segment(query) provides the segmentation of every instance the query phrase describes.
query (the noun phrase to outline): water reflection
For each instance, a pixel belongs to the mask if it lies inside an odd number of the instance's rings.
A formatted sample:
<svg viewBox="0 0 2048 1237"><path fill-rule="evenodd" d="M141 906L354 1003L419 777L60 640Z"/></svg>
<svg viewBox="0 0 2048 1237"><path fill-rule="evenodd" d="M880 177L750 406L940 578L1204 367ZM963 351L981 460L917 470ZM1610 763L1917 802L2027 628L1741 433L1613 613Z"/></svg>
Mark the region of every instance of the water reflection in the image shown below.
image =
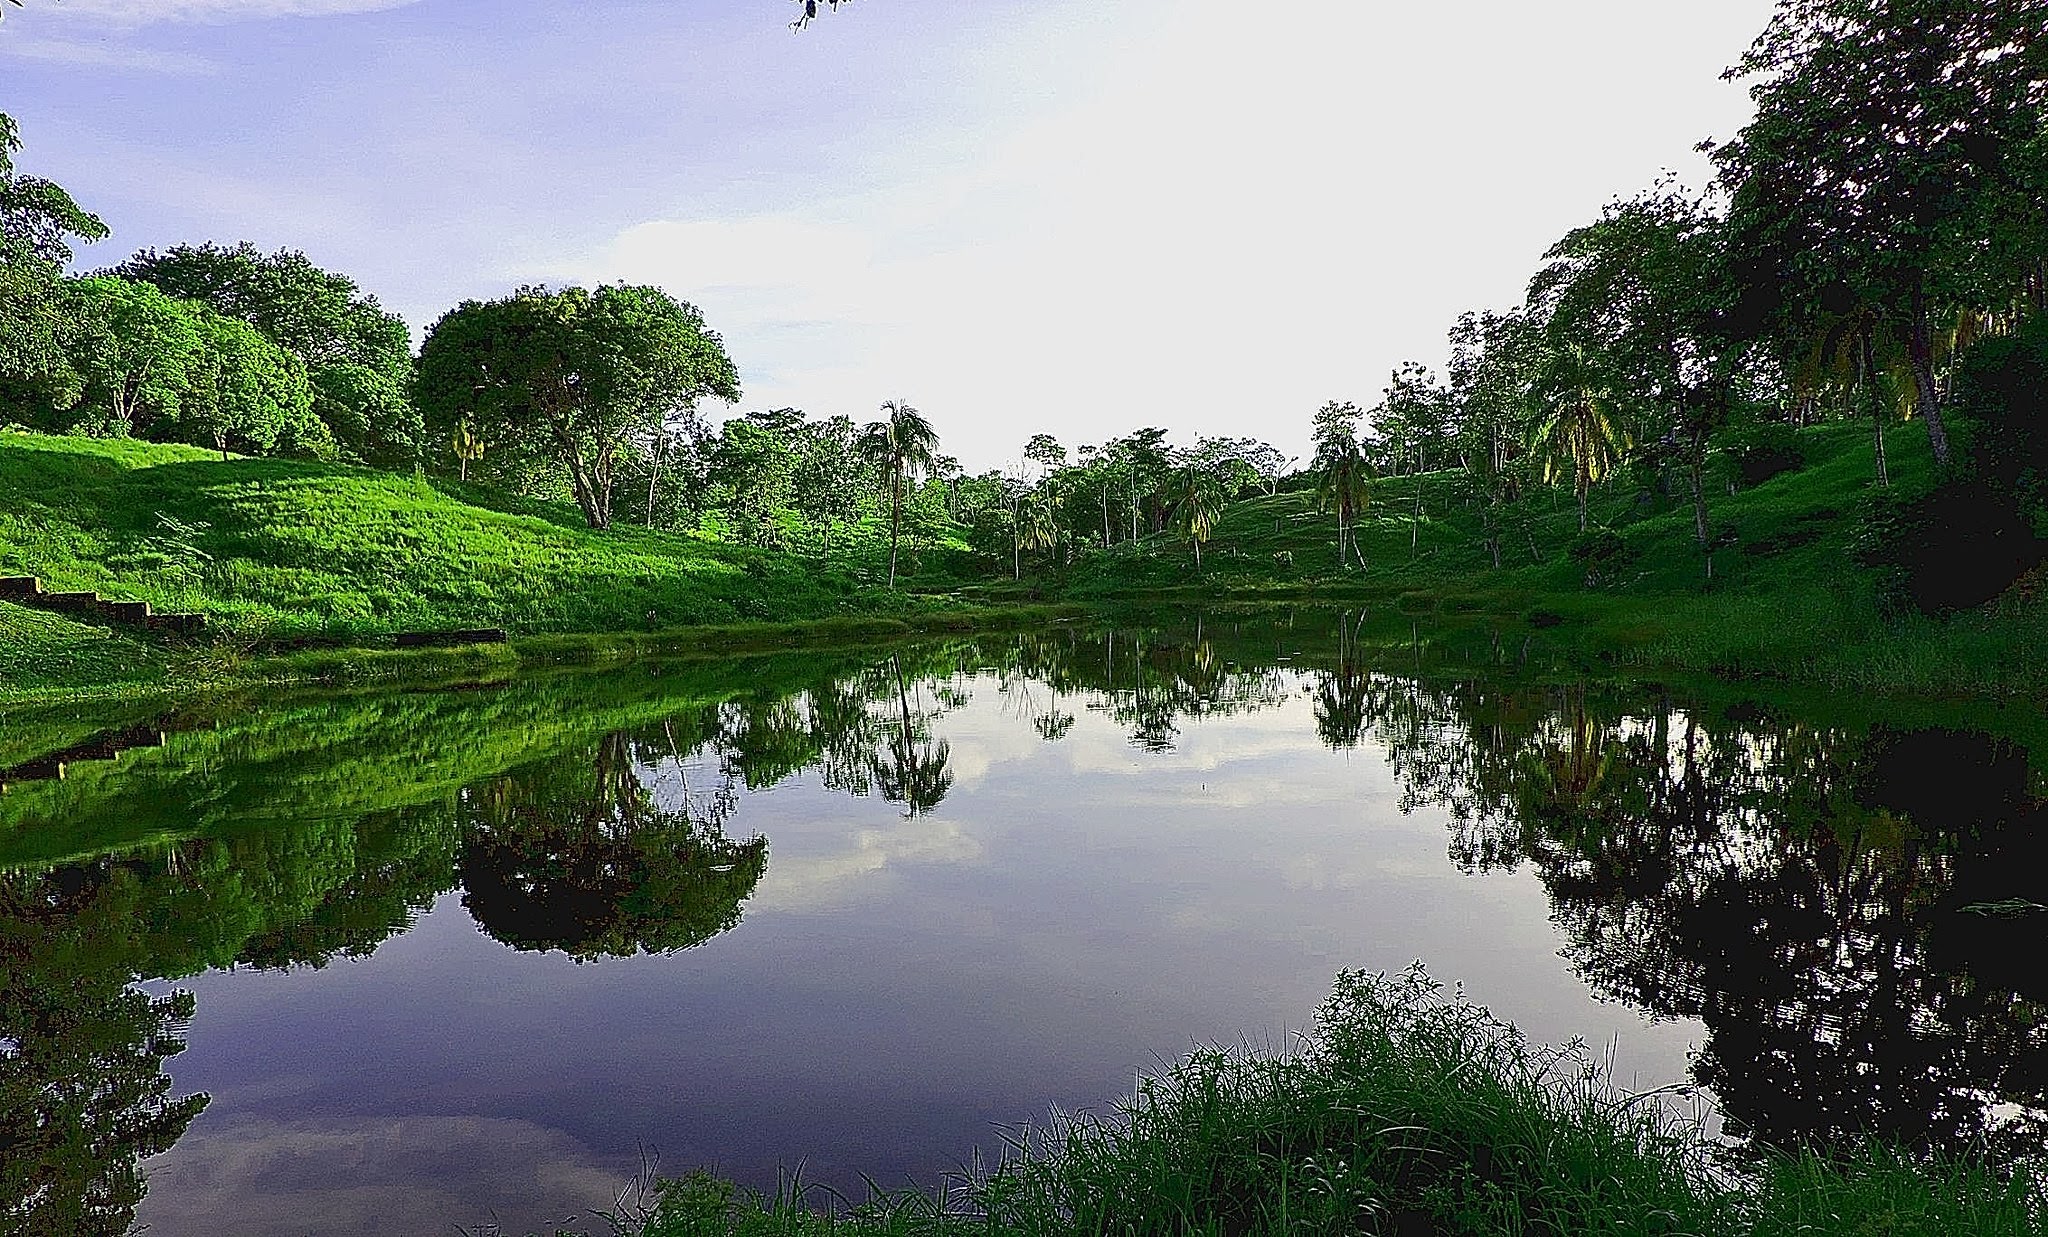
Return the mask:
<svg viewBox="0 0 2048 1237"><path fill-rule="evenodd" d="M142 1190L136 1162L174 1144L207 1101L178 1095L167 1074L194 1014L192 997L135 986L225 968L308 969L369 954L452 891L480 930L507 947L591 961L689 950L734 929L770 862L769 841L745 827L749 796L804 777L832 795L881 798L914 819L941 809L961 778L953 726L978 693L994 693L1002 723L1035 743L1062 743L1088 715L1114 723L1138 757L1171 752L1206 722L1298 706L1323 746L1383 755L1404 809L1446 819L1450 862L1466 873L1532 871L1545 889L1568 962L1592 992L1661 1018L1697 1019L1707 1031L1691 1067L1741 1138L1825 1148L1865 1134L1927 1148L2041 1139L2048 1107L2048 977L2030 943L2048 920L2048 831L2038 779L2023 748L1960 724L1906 729L1794 710L1725 709L1611 684L1564 683L1502 664L1496 637L1470 659L1431 665L1408 622L1390 637L1359 614L1302 613L1284 622L1242 619L955 641L876 657L808 656L517 683L490 691L368 697L169 719L167 741L58 779L15 780L0 809L0 1198L21 1200L0 1216L30 1232L125 1233ZM1077 796L1066 809L1106 832L1119 824Z"/></svg>

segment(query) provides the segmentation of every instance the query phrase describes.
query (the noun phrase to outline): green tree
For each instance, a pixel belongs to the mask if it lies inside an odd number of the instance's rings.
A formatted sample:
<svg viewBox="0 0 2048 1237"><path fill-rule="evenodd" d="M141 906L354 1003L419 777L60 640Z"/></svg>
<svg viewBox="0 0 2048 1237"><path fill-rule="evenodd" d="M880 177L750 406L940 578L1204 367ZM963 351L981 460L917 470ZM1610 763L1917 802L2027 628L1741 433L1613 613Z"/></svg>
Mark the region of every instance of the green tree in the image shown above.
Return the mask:
<svg viewBox="0 0 2048 1237"><path fill-rule="evenodd" d="M1642 439L1669 441L1682 455L1692 501L1696 541L1709 580L1713 575L1712 541L1703 475L1711 436L1727 421L1734 389L1750 348L1732 336L1729 323L1735 300L1723 227L1700 200L1667 181L1644 193L1609 205L1598 221L1569 233L1546 254L1546 265L1531 283L1528 302L1552 339L1567 340L1597 358L1616 396L1613 407L1647 429Z"/></svg>
<svg viewBox="0 0 2048 1237"><path fill-rule="evenodd" d="M1214 473L1191 462L1180 470L1170 495L1173 505L1175 525L1189 541L1193 549L1197 571L1201 570L1202 547L1211 537L1223 506L1222 486Z"/></svg>
<svg viewBox="0 0 2048 1237"><path fill-rule="evenodd" d="M443 317L430 332L419 357L418 399L430 433L451 439L465 425L486 451L505 450L517 460L543 459L566 472L572 494L592 528L609 528L618 461L677 408L710 396L733 401L739 394L737 371L696 309L654 288L609 284L596 289L527 287L495 302L466 301Z"/></svg>
<svg viewBox="0 0 2048 1237"><path fill-rule="evenodd" d="M1369 498L1370 467L1358 441L1358 426L1363 412L1352 402L1329 401L1316 412L1312 421L1313 467L1317 477L1317 497L1320 510L1335 513L1337 554L1341 570L1354 555L1362 568L1366 563L1357 546L1355 526L1358 514L1365 508Z"/></svg>
<svg viewBox="0 0 2048 1237"><path fill-rule="evenodd" d="M312 394L301 361L240 320L228 318L198 304L189 308L202 346L186 372L188 384L174 415L158 425L156 436L213 446L226 458L231 447L252 454L266 454L284 445L291 453L332 458L334 444L324 425L312 416Z"/></svg>
<svg viewBox="0 0 2048 1237"><path fill-rule="evenodd" d="M1390 471L1407 470L1412 485L1411 556L1419 550L1419 528L1424 516L1425 476L1447 451L1452 432L1453 399L1429 368L1410 360L1395 370L1371 419L1374 434L1386 458L1384 464Z"/></svg>
<svg viewBox="0 0 2048 1237"><path fill-rule="evenodd" d="M872 481L858 451L858 432L849 417L837 416L825 420L807 423L802 427L791 472L792 503L816 539L820 557L830 558L833 527L853 521L860 512L863 491Z"/></svg>
<svg viewBox="0 0 2048 1237"><path fill-rule="evenodd" d="M1021 485L1016 488L1018 496L1013 510L1014 526L1014 542L1013 577L1021 580L1021 556L1024 551L1055 548L1059 540L1059 530L1055 517L1051 494L1043 488L1026 492Z"/></svg>
<svg viewBox="0 0 2048 1237"><path fill-rule="evenodd" d="M1523 488L1527 444L1538 408L1532 394L1539 351L1537 332L1522 310L1503 312L1465 313L1450 332L1449 387L1456 407L1452 448L1458 455L1462 485L1478 502L1482 538L1495 569L1502 565L1502 544Z"/></svg>
<svg viewBox="0 0 2048 1237"><path fill-rule="evenodd" d="M71 364L82 382L84 403L110 427L123 434L147 435L159 421L175 421L207 347L193 308L150 285L108 276L93 276L71 282L69 299L79 322L72 349Z"/></svg>
<svg viewBox="0 0 2048 1237"><path fill-rule="evenodd" d="M1592 486L1603 480L1619 462L1631 441L1616 413L1612 389L1588 350L1575 342L1552 349L1539 381L1538 394L1549 411L1535 428L1530 449L1540 462L1546 484L1569 474L1577 503L1579 532L1588 528L1587 500Z"/></svg>
<svg viewBox="0 0 2048 1237"><path fill-rule="evenodd" d="M2029 273L2038 273L2048 231L2044 93L2048 93L2048 26L2038 3L1976 0L1782 0L1768 28L1727 76L1752 79L1756 116L1733 141L1714 149L1731 201L1736 250L1758 294L1795 318L1831 297L1876 307L1902 347L1938 466L1947 467L1952 457L1937 372L1936 323L1960 309L1983 309L2007 301Z"/></svg>
<svg viewBox="0 0 2048 1237"><path fill-rule="evenodd" d="M35 395L35 401L66 409L79 396L78 380L69 363L72 314L60 278L73 256L72 242L104 240L108 230L101 220L81 208L63 188L48 180L19 173L13 159L21 144L16 121L0 112L0 383Z"/></svg>
<svg viewBox="0 0 2048 1237"><path fill-rule="evenodd" d="M938 434L919 411L901 399L888 401L880 407L885 417L866 426L861 437L861 452L882 475L890 493L890 532L889 587L894 588L897 572L901 522L906 485L937 462Z"/></svg>
<svg viewBox="0 0 2048 1237"><path fill-rule="evenodd" d="M243 321L304 362L314 394L314 407L348 459L384 467L411 467L423 452L423 428L408 398L413 362L409 329L399 317L384 310L348 276L319 268L304 253L283 249L266 255L247 241L229 247L212 243L142 250L109 273L153 284L174 297L205 303L223 315Z"/></svg>
<svg viewBox="0 0 2048 1237"><path fill-rule="evenodd" d="M712 451L710 477L732 532L751 542L768 548L782 545L781 514L791 506L795 458L786 414L801 418L793 409L730 419L726 422Z"/></svg>

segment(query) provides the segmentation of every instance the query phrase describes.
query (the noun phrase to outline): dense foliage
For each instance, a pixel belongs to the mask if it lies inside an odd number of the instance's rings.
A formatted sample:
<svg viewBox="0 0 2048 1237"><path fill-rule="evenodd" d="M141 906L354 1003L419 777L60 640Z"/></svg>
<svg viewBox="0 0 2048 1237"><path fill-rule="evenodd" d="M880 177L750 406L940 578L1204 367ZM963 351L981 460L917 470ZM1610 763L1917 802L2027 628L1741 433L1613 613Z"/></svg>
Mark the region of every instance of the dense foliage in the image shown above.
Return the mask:
<svg viewBox="0 0 2048 1237"><path fill-rule="evenodd" d="M740 395L736 365L698 310L651 286L531 288L453 308L431 328L415 360L405 327L351 280L297 253L209 243L141 253L100 276L67 276L72 244L106 234L61 188L15 171L13 122L0 129L0 396L13 423L56 432L113 435L426 472L532 499L573 500L593 530L625 523L813 556L924 585L993 577L1063 579L1179 542L1207 575L1215 537L1244 499L1296 489L1317 493L1340 572L1371 571L1359 530L1398 491L1412 560L1450 512L1496 572L1520 555L1581 566L1585 585L1614 586L1631 551L1601 494L1627 494L1635 510L1688 512L1693 579L1714 588L1739 568L1721 489L1759 485L1799 464L1784 436L1829 420L1861 422L1872 442L1871 491L1838 513L1891 608L1950 613L1999 595L2044 558L2027 350L2012 343L2048 304L2048 0L1785 0L1729 76L1750 82L1756 115L1731 141L1709 147L1719 175L1704 191L1663 179L1558 239L1514 308L1465 314L1452 328L1442 369L1406 361L1371 405L1334 400L1312 418L1313 457L1305 463L1253 438L1174 441L1154 426L1077 447L1026 432L1014 467L969 474L918 411L894 399L871 421L786 408L713 415ZM1888 434L1908 419L1924 425L1936 469L1896 494ZM1552 488L1571 493L1579 536L1565 544L1539 545L1530 498Z"/></svg>

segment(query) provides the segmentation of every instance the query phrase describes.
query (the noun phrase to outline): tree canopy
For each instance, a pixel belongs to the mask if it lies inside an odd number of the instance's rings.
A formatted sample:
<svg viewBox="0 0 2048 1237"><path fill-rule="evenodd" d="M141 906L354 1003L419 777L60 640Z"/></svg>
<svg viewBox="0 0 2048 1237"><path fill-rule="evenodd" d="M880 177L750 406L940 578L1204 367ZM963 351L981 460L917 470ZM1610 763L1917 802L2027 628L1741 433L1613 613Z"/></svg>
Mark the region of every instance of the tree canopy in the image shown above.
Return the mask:
<svg viewBox="0 0 2048 1237"><path fill-rule="evenodd" d="M487 459L499 453L514 461L544 461L566 472L573 496L593 529L610 527L618 462L634 441L651 438L676 410L709 398L736 400L740 392L737 370L698 311L657 288L608 284L597 289L528 287L493 302L466 301L443 317L430 331L419 356L417 394L428 432L451 444L458 434L473 434Z"/></svg>

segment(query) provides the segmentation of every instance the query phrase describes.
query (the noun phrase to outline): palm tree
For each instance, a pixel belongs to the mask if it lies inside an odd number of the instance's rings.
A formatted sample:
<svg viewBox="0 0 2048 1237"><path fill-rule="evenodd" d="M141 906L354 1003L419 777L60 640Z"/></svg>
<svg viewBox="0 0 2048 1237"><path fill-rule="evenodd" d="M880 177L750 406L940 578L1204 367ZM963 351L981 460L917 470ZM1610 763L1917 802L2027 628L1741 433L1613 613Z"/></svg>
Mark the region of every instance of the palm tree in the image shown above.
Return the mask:
<svg viewBox="0 0 2048 1237"><path fill-rule="evenodd" d="M1813 345L1795 377L1795 385L1805 394L1817 394L1819 389L1832 382L1863 391L1873 423L1876 478L1880 487L1889 487L1888 462L1884 434L1886 405L1905 403L1900 394L1912 381L1903 351L1896 346L1896 334L1885 328L1883 313L1867 303L1860 303L1845 311L1829 315L1815 334Z"/></svg>
<svg viewBox="0 0 2048 1237"><path fill-rule="evenodd" d="M1021 579L1021 552L1027 549L1049 549L1057 544L1058 534L1050 493L1021 496L1014 514L1015 558L1013 565L1013 577Z"/></svg>
<svg viewBox="0 0 2048 1237"><path fill-rule="evenodd" d="M919 411L901 399L885 402L880 406L885 418L865 426L861 441L861 450L888 478L891 494L889 587L893 589L896 580L902 504L906 484L911 478L935 465L937 458L938 435Z"/></svg>
<svg viewBox="0 0 2048 1237"><path fill-rule="evenodd" d="M1355 527L1357 515L1366 507L1369 497L1370 468L1356 442L1348 439L1335 445L1326 456L1318 481L1316 493L1319 509L1327 512L1334 510L1337 518L1337 547L1340 569L1347 566L1346 546L1348 535L1351 554L1356 557L1362 569L1366 562L1357 547Z"/></svg>
<svg viewBox="0 0 2048 1237"><path fill-rule="evenodd" d="M1630 445L1629 437L1617 418L1609 390L1583 346L1573 342L1554 352L1545 367L1538 392L1551 412L1537 425L1530 448L1541 460L1546 484L1568 471L1572 476L1581 533L1587 529L1587 498L1591 487L1607 477Z"/></svg>
<svg viewBox="0 0 2048 1237"><path fill-rule="evenodd" d="M1175 504L1174 518L1176 524L1189 538L1193 547L1198 573L1201 568L1201 547L1210 538L1222 506L1222 496L1213 477L1205 470L1190 465L1183 469L1170 497Z"/></svg>

